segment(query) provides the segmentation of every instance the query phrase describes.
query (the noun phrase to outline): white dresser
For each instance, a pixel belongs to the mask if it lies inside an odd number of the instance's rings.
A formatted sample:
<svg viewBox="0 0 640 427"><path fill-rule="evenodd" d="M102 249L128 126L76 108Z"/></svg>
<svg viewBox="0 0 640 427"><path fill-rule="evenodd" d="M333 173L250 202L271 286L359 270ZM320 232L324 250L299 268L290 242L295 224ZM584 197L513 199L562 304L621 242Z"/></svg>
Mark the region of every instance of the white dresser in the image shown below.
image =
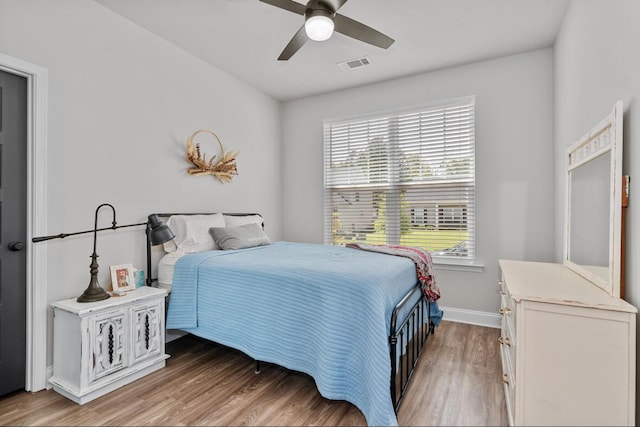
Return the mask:
<svg viewBox="0 0 640 427"><path fill-rule="evenodd" d="M79 404L83 404L165 366L165 361L169 356L165 354L165 290L145 286L126 293L124 296L115 296L102 301L87 303L78 303L75 298L56 302L51 304L54 310L54 365L53 376L49 381L55 390Z"/></svg>
<svg viewBox="0 0 640 427"><path fill-rule="evenodd" d="M501 299L502 328L500 337L504 387L510 425L635 425L636 335L636 308L619 298L615 298L561 264L500 260L502 274Z"/></svg>

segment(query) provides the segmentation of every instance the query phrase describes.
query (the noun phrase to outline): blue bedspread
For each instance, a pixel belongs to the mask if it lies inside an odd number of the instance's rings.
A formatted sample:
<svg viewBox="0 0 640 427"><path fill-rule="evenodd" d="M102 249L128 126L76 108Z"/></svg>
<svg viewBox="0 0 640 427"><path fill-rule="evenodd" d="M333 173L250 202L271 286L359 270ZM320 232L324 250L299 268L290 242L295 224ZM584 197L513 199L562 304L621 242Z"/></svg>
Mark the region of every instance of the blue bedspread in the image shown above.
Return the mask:
<svg viewBox="0 0 640 427"><path fill-rule="evenodd" d="M235 251L210 251L185 256L176 263L167 317L167 328L181 329L213 341L241 350L255 359L273 363L312 375L321 394L326 398L349 401L361 410L369 425L398 425L390 395L389 319L394 306L406 292L416 284L417 279L414 265L409 259L329 245L277 242L271 245Z"/></svg>

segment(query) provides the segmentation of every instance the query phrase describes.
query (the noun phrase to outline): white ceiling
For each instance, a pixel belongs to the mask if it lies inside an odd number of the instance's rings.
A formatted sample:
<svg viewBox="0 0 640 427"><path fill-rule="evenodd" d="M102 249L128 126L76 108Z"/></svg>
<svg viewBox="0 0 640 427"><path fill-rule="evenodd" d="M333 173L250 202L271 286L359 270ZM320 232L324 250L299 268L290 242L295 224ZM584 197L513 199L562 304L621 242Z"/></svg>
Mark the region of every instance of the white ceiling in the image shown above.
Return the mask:
<svg viewBox="0 0 640 427"><path fill-rule="evenodd" d="M288 61L277 61L277 57L304 22L303 16L254 0L95 0L107 8L279 100L290 100L327 92L551 46L555 40L569 0L349 0L338 12L370 26L394 39L395 43L387 51L337 33L325 42L308 42ZM367 55L372 65L347 71L340 69L335 63Z"/></svg>

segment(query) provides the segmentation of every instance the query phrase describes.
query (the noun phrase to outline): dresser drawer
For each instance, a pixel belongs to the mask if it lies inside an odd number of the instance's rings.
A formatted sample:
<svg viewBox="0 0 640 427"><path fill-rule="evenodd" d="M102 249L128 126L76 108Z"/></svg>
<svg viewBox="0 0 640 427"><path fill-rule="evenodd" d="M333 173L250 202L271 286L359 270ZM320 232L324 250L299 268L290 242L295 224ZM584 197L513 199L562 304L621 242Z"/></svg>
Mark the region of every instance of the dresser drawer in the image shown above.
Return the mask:
<svg viewBox="0 0 640 427"><path fill-rule="evenodd" d="M507 408L509 425L514 425L515 386L514 366L510 357L510 353L505 346L500 346L501 359L502 363L502 379L506 403Z"/></svg>
<svg viewBox="0 0 640 427"><path fill-rule="evenodd" d="M509 318L507 318L506 323L506 328L502 332L501 336L502 340L502 345L508 354L509 356L510 366L512 369L513 374L512 376L514 380L513 383L515 383L515 368L514 370L516 359L516 347L517 341Z"/></svg>
<svg viewBox="0 0 640 427"><path fill-rule="evenodd" d="M504 278L499 282L501 291L501 304L500 313L509 323L510 321L512 331L515 331L516 322L516 318L515 314L516 304L510 294L509 289L506 282Z"/></svg>
<svg viewBox="0 0 640 427"><path fill-rule="evenodd" d="M517 340L515 334L515 313L516 305L509 293L504 281L501 281L501 306L500 310L501 318L501 332L499 340L501 351L504 355L503 357L509 377L510 384L515 388L515 372L516 348Z"/></svg>

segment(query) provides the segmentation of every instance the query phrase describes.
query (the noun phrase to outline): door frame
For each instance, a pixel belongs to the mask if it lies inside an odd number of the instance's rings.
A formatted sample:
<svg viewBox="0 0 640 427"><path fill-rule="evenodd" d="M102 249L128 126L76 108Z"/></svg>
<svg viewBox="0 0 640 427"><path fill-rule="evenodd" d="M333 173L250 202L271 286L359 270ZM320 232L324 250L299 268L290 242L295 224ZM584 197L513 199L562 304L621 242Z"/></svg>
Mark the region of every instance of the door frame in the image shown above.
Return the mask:
<svg viewBox="0 0 640 427"><path fill-rule="evenodd" d="M47 321L48 313L47 290L47 256L46 245L34 245L31 240L35 236L46 235L47 189L47 111L48 69L0 53L0 70L27 78L27 209L26 272L26 358L25 390L34 392L47 387Z"/></svg>

